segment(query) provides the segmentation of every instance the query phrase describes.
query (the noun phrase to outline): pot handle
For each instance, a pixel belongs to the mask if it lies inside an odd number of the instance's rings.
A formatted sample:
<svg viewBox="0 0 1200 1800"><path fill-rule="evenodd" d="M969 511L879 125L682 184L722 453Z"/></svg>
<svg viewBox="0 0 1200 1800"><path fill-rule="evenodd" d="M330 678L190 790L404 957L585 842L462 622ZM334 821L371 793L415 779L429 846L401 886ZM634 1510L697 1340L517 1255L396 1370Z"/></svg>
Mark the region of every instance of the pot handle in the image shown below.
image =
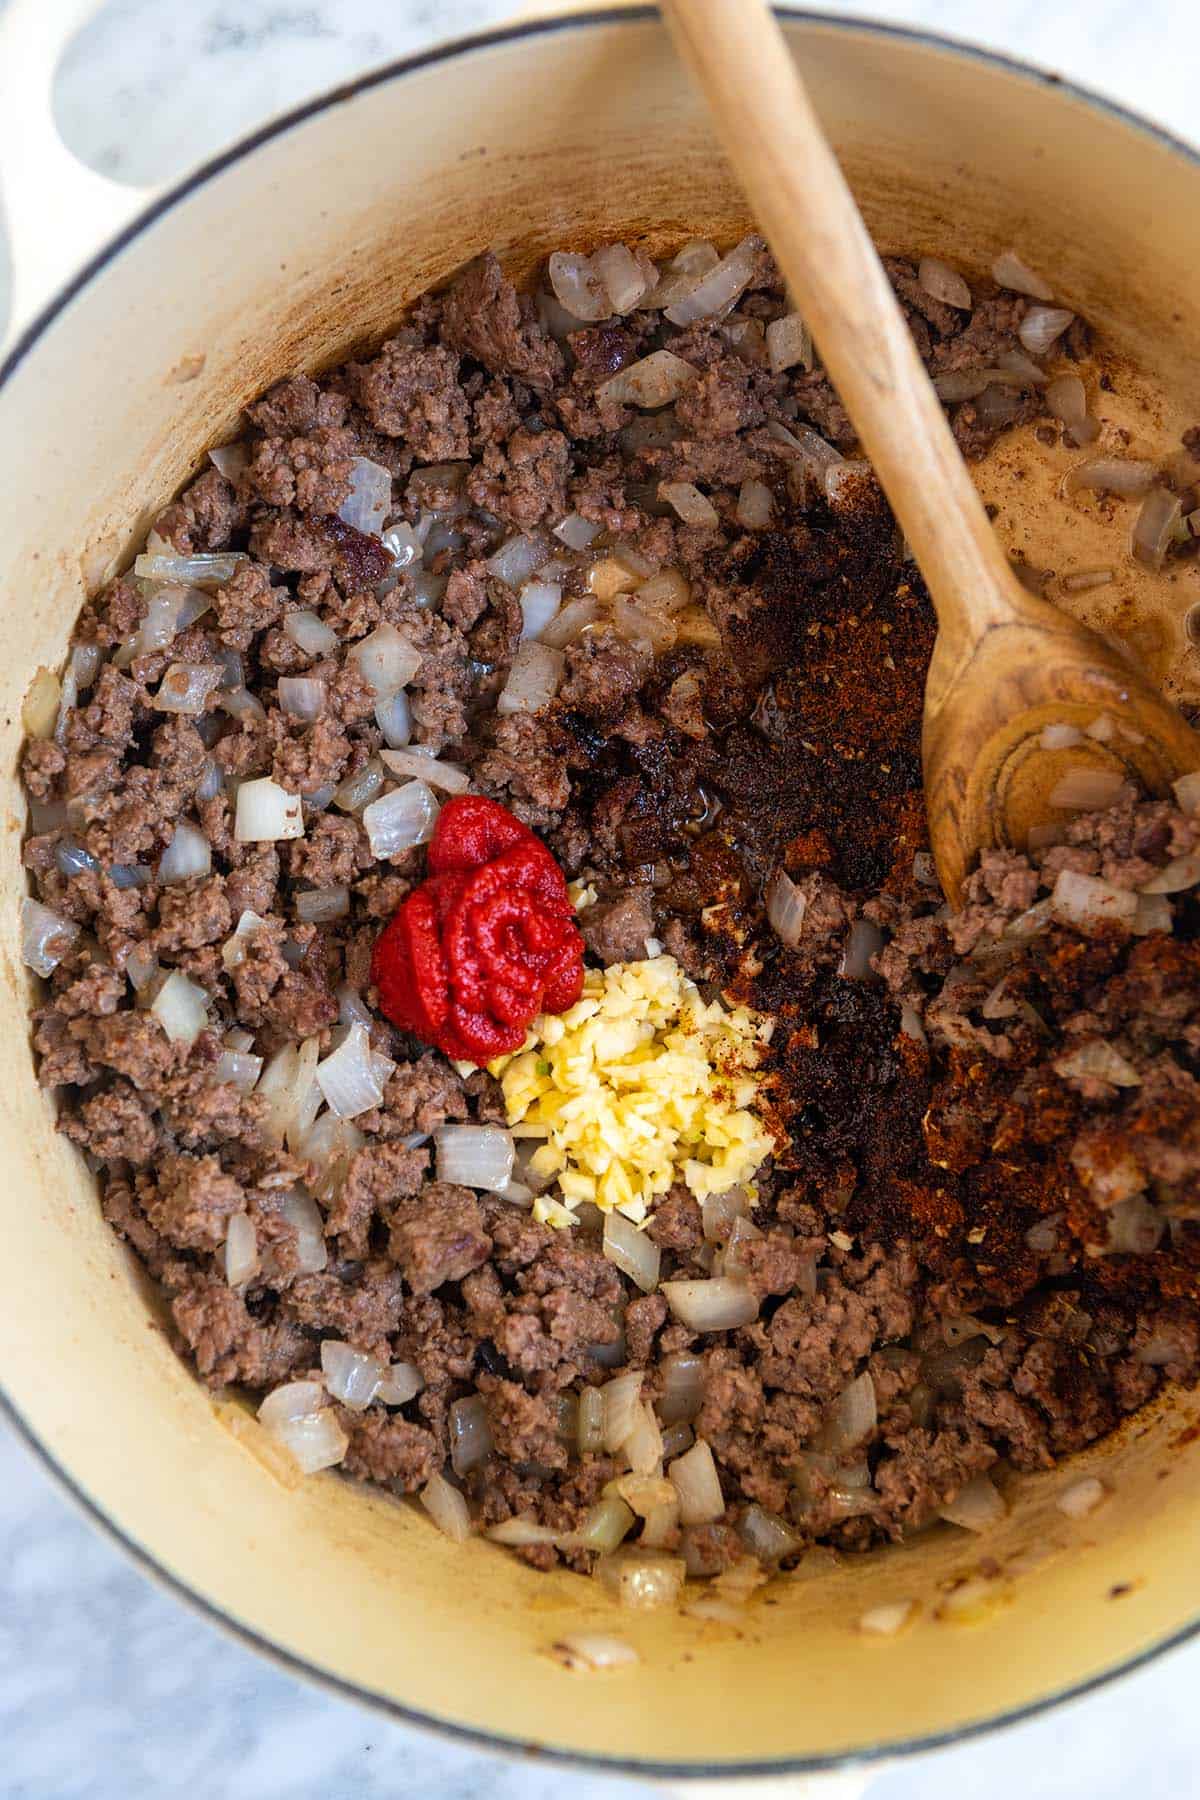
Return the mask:
<svg viewBox="0 0 1200 1800"><path fill-rule="evenodd" d="M40 309L84 262L147 204L154 191L114 182L86 167L65 146L54 123L52 85L62 53L80 27L97 11L101 0L10 0L0 16L0 177L11 268L11 291L7 325L0 339L0 355L7 351Z"/></svg>

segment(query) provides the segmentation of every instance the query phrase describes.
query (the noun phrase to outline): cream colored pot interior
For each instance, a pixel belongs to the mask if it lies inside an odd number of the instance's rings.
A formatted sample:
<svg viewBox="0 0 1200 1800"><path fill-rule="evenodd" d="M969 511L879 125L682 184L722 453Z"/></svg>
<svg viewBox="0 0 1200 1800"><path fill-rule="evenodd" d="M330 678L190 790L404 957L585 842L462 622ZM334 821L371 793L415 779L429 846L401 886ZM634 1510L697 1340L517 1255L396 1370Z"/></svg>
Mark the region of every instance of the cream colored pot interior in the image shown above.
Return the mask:
<svg viewBox="0 0 1200 1800"><path fill-rule="evenodd" d="M214 1402L175 1358L142 1284L98 1212L93 1184L32 1077L17 921L24 808L16 778L21 696L37 664L59 664L78 606L260 388L290 370L317 367L386 332L407 301L490 243L519 272L555 246L635 234L655 248L698 233L729 241L746 227L745 209L655 21L635 15L536 29L432 59L320 108L198 180L106 261L18 356L0 393L0 541L5 559L3 964L4 1258L0 1281L0 1366L14 1410L75 1489L146 1557L231 1622L316 1671L428 1719L512 1742L625 1762L717 1768L853 1756L972 1727L1091 1681L1190 1627L1200 1612L1200 1448L1194 1400L1178 1397L1075 1466L1021 1483L1013 1513L986 1545L950 1527L812 1580L782 1580L737 1628L668 1616L619 1616L585 1579L536 1575L480 1541L456 1550L417 1511L329 1475L290 1482L237 1401ZM788 32L879 242L981 269L1012 243L1099 327L1121 368L1116 399L1136 435L1157 444L1200 416L1200 168L1176 148L1061 89L976 57L882 31L795 20ZM986 473L1001 532L1036 563L1113 561L1112 526L1106 555L1052 497L1051 456L1024 443ZM1194 689L1179 627L1190 581L1138 589L1121 576L1103 618L1132 630L1158 672ZM562 1632L617 1628L642 1651L641 1671L591 1679L568 1674L544 1653ZM902 1640L873 1645L853 1628L867 1606L911 1596L922 1606ZM1056 1493L1092 1469L1113 1488L1106 1508L1073 1525L1053 1505Z"/></svg>

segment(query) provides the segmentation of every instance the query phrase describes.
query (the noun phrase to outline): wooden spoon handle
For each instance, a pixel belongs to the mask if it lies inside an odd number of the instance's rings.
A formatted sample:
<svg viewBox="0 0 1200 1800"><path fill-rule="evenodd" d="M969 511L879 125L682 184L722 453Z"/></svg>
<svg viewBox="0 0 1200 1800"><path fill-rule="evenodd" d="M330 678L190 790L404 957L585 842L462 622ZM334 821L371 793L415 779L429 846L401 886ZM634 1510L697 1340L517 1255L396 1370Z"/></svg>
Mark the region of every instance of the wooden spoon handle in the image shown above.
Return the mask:
<svg viewBox="0 0 1200 1800"><path fill-rule="evenodd" d="M944 665L952 666L991 625L1012 618L1014 579L979 499L858 209L816 116L786 43L764 0L662 0L662 10L713 111L726 150L919 564L938 611Z"/></svg>

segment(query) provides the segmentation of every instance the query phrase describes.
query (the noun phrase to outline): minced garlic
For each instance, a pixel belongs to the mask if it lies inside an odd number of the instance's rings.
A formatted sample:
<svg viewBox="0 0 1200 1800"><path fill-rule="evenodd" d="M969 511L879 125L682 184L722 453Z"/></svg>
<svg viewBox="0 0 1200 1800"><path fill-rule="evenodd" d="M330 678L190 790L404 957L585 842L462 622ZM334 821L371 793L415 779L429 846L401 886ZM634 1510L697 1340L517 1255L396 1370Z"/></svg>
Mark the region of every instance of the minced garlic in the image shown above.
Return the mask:
<svg viewBox="0 0 1200 1800"><path fill-rule="evenodd" d="M488 1065L500 1081L515 1137L544 1140L530 1159L533 1173L557 1184L555 1193L535 1200L535 1216L556 1226L570 1225L574 1208L586 1201L639 1222L674 1183L682 1180L699 1199L750 1181L775 1141L753 1110L759 1085L755 1070L773 1023L743 1006L727 1009L718 1001L706 1002L672 955L588 971L581 999L565 1014L538 1017L522 1050Z"/></svg>

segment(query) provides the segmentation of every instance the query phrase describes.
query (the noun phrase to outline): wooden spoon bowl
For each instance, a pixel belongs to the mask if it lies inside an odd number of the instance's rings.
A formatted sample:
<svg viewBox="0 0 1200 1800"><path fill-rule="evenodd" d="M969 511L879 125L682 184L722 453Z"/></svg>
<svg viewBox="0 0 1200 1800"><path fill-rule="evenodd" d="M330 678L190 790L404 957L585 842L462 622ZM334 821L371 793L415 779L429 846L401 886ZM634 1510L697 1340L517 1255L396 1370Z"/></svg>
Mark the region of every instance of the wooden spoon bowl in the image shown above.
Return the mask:
<svg viewBox="0 0 1200 1800"><path fill-rule="evenodd" d="M1166 794L1175 778L1200 765L1200 740L1176 710L1102 637L1021 589L1014 580L1011 620L993 625L970 645L966 663L955 656L953 635L940 629L927 679L922 741L926 804L932 846L944 890L956 904L977 854L990 847L1025 849L1037 828L1061 824L1089 805L1103 805L1116 777L1154 795ZM1075 742L1063 743L1064 725L1079 733ZM1091 774L1094 801L1086 796Z"/></svg>
<svg viewBox="0 0 1200 1800"><path fill-rule="evenodd" d="M1069 769L1118 772L1153 794L1165 794L1174 778L1200 767L1200 741L1174 709L1104 639L1020 587L994 534L871 240L777 25L763 0L664 0L663 12L713 111L723 143L927 583L940 625L926 689L923 758L931 843L943 889L955 906L980 851L996 846L1026 848L1031 829L1063 822L1073 809L1055 802L1055 792ZM1047 747L1046 726L1075 726L1080 740L1065 747Z"/></svg>

